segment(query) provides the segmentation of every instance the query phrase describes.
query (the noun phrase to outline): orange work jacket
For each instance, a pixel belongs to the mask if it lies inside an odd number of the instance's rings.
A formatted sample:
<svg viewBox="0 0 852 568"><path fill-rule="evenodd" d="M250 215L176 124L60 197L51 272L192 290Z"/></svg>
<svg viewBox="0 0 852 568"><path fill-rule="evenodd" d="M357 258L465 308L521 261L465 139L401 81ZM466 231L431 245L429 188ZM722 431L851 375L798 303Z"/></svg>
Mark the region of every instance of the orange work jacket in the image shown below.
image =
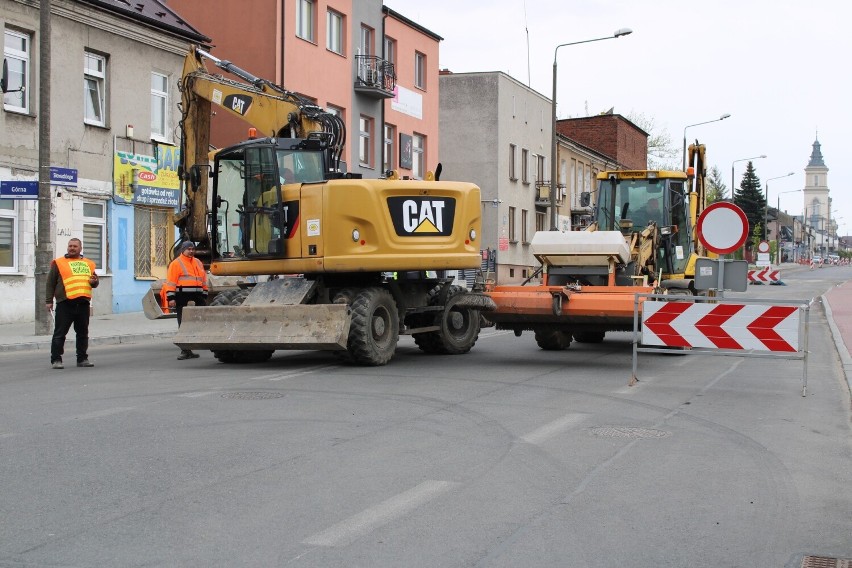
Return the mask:
<svg viewBox="0 0 852 568"><path fill-rule="evenodd" d="M208 288L205 270L200 260L180 255L169 265L166 281L161 291L161 297L165 300L172 299L176 292L196 293L207 292Z"/></svg>

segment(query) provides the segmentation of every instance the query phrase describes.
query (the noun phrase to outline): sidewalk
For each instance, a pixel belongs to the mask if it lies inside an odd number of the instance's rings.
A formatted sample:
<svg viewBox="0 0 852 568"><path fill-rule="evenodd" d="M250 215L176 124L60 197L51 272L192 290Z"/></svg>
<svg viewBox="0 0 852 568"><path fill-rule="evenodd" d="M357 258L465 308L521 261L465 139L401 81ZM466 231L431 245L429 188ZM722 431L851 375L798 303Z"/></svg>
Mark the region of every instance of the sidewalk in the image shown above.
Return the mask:
<svg viewBox="0 0 852 568"><path fill-rule="evenodd" d="M148 320L141 311L137 312L93 316L90 320L89 332L90 338L90 346L127 343L156 339L169 338L175 335L177 328L176 319ZM0 324L0 352L37 349L50 351L51 335L35 335L35 322ZM73 352L74 333L72 328L66 348L70 345Z"/></svg>

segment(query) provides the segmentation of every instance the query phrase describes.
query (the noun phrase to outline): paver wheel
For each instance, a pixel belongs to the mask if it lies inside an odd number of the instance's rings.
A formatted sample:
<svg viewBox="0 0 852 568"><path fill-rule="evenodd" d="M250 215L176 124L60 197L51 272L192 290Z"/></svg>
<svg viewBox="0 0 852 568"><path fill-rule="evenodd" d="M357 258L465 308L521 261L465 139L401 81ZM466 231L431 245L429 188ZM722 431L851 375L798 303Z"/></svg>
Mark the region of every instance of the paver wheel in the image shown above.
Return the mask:
<svg viewBox="0 0 852 568"><path fill-rule="evenodd" d="M536 342L541 349L551 351L564 350L569 348L572 338L570 333L558 330L535 330L535 338Z"/></svg>

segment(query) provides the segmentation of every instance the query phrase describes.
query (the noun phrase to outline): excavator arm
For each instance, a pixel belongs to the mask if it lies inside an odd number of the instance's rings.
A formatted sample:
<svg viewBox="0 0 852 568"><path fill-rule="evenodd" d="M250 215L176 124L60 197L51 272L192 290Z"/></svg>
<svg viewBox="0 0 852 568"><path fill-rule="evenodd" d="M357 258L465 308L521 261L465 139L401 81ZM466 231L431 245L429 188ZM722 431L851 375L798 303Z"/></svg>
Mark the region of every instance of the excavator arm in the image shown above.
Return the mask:
<svg viewBox="0 0 852 568"><path fill-rule="evenodd" d="M694 249L698 256L706 256L707 252L697 236L697 220L706 207L706 188L705 184L706 176L705 145L696 143L690 144L688 150L688 165L687 174L689 182L690 208L690 225L693 229L693 235Z"/></svg>
<svg viewBox="0 0 852 568"><path fill-rule="evenodd" d="M196 241L202 257L211 250L208 233L208 182L210 170L210 117L214 106L247 122L262 136L290 138L317 139L327 151L327 167L335 171L339 169L339 163L345 141L345 126L340 118L326 111L309 100L248 72L227 61L221 60L193 45L186 55L180 84L181 98L181 164L179 174L184 186L185 208L175 215L174 222L181 232L181 239ZM217 67L241 79L237 81L210 72L205 64L205 58Z"/></svg>

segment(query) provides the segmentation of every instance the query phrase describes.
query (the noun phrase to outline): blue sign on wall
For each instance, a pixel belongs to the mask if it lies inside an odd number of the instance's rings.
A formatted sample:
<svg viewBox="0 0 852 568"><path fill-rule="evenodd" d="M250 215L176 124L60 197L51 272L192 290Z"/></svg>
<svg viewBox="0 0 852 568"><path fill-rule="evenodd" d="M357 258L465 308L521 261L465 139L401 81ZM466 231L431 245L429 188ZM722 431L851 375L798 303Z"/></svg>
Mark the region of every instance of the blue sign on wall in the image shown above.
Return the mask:
<svg viewBox="0 0 852 568"><path fill-rule="evenodd" d="M39 181L2 181L0 184L0 198L7 199L37 200L39 192Z"/></svg>
<svg viewBox="0 0 852 568"><path fill-rule="evenodd" d="M50 167L50 179L52 185L76 186L78 179L78 173L77 169L57 167Z"/></svg>

